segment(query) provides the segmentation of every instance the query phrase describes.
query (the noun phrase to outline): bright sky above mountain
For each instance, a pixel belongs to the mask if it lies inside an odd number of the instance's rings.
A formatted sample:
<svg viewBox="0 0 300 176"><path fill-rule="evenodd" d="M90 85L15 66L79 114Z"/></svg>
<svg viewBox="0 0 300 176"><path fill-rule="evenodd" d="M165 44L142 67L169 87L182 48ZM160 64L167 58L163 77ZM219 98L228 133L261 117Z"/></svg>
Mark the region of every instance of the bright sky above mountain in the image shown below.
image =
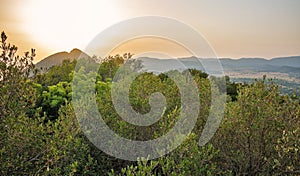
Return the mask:
<svg viewBox="0 0 300 176"><path fill-rule="evenodd" d="M38 56L37 59L41 59L55 52L62 51L69 51L73 48L84 49L93 37L106 28L120 21L134 17L150 15L162 16L177 19L193 27L204 36L215 50L219 57L231 57L235 58L244 57L263 57L268 58L280 56L300 55L300 1L296 0L250 0L246 1L236 0L191 0L187 1L175 0L125 0L52 0L0 0L0 30L5 31L8 35L10 42L19 46L21 51L29 50L31 48L36 48ZM127 49L136 52L142 47L153 44L153 41L147 42L143 41L143 45L139 42L128 44ZM169 54L183 57L184 53L178 53L178 50L174 49L174 53ZM122 46L122 51L126 50L126 46ZM167 41L161 45L167 45Z"/></svg>

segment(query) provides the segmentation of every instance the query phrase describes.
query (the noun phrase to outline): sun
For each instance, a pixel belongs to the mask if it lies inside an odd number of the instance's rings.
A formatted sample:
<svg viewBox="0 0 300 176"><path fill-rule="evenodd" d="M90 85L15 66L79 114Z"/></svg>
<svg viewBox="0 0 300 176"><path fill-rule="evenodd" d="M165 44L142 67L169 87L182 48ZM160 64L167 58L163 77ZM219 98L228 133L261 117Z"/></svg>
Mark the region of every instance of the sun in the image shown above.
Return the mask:
<svg viewBox="0 0 300 176"><path fill-rule="evenodd" d="M23 27L33 40L34 40L45 47L52 50L70 50L74 48L84 48L92 39L95 36L100 32L111 25L119 21L121 16L120 11L117 4L109 0L62 0L30 0L23 4L21 16L23 23Z"/></svg>

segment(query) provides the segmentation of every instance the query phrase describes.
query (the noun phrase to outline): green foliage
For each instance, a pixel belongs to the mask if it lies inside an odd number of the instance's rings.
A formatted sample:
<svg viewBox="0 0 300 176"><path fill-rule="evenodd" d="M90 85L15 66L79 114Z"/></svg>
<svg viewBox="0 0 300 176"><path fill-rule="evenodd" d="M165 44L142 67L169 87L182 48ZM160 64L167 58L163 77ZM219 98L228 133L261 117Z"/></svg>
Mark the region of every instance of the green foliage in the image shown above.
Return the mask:
<svg viewBox="0 0 300 176"><path fill-rule="evenodd" d="M17 117L11 117L4 119L3 123L0 124L1 128L0 159L1 160L0 171L1 175L22 175L26 174L31 175L62 175L95 174L97 169L97 161L91 157L90 148L82 137L81 132L70 104L60 110L58 119L54 122L49 121L45 124L44 121L45 117L41 118L38 118L38 113L36 118L30 118L23 114Z"/></svg>
<svg viewBox="0 0 300 176"><path fill-rule="evenodd" d="M16 55L17 47L13 45L7 43L7 36L3 31L1 34L1 43L0 50L1 48L0 63L0 122L6 115L18 115L26 107L34 105L32 100L35 95L34 90L31 86L31 82L28 79L30 72L33 70L34 66L32 62L35 56L35 51L33 48L30 53L25 51L25 55L21 57Z"/></svg>
<svg viewBox="0 0 300 176"><path fill-rule="evenodd" d="M230 80L229 76L225 76L227 90L227 94L230 96L232 101L236 101L237 100L238 92L238 86L242 86L242 84L235 83L230 81Z"/></svg>
<svg viewBox="0 0 300 176"><path fill-rule="evenodd" d="M99 75L101 79L101 81L107 81L108 79L112 79L120 66L125 63L125 61L130 59L132 56L133 55L129 53L125 53L123 56L116 54L118 55L113 56L109 56L106 58L104 60L101 64L99 69L98 72Z"/></svg>
<svg viewBox="0 0 300 176"><path fill-rule="evenodd" d="M300 110L300 99L295 99L292 97L284 96L281 103L284 110L282 115L282 131L279 137L275 143L276 156L273 160L273 167L276 173L288 175L296 175L300 173L300 156L299 158L300 153L299 149L300 149Z"/></svg>
<svg viewBox="0 0 300 176"><path fill-rule="evenodd" d="M126 167L122 169L120 173L116 173L113 169L108 175L119 175L134 176L171 175L214 175L219 174L226 175L230 175L230 172L222 172L217 170L217 165L213 162L213 158L218 154L218 150L217 150L210 144L203 147L200 147L197 142L197 134L191 133L185 142L181 146L171 153L158 159L150 161L143 159L132 165Z"/></svg>
<svg viewBox="0 0 300 176"><path fill-rule="evenodd" d="M65 82L60 82L56 85L48 86L46 90L43 91L38 102L38 106L41 107L42 107L43 112L45 112L49 120L53 119L52 120L57 118L58 116L58 111L61 106L66 104L67 102L71 100L72 96L72 94L71 83Z"/></svg>
<svg viewBox="0 0 300 176"><path fill-rule="evenodd" d="M218 160L223 170L230 170L236 174L242 173L252 175L263 174L270 175L278 173L287 174L284 171L290 167L291 173L298 173L300 168L296 158L296 162L282 153L285 149L290 149L288 155L290 158L294 155L293 151L299 144L299 133L297 133L299 126L299 102L294 102L287 96L281 96L277 86L273 84L266 85L263 80L239 89L237 101L228 103L226 115L223 124L215 137L214 144L220 151L221 156ZM281 167L281 171L275 167Z"/></svg>
<svg viewBox="0 0 300 176"><path fill-rule="evenodd" d="M229 77L225 77L227 93L230 97L223 122L211 142L202 147L198 146L198 140L209 114L218 112L211 112L212 96L211 98L212 87L221 85L214 85L213 81L222 78L210 77L199 70L191 69L184 71L184 75L189 73L193 76L198 89L200 101L200 111L196 125L185 142L172 152L160 158L153 160L142 159L137 162L130 162L114 158L104 153L91 144L82 133L70 102L73 97L82 97L89 93L95 94L99 111L109 127L121 136L134 140L148 140L157 138L167 133L177 121L181 112L181 101L179 89L175 83L168 75L179 71L171 71L164 74L142 73L131 83L129 94L130 104L135 111L146 115L151 109L149 98L154 92L161 92L166 97L166 107L160 120L147 127L135 126L123 120L121 114L117 114L112 101L111 92L113 85L112 81L118 70L126 61L132 70L137 71L142 70L142 63L136 60L130 60L131 54L111 56L103 60L99 70L99 63L93 58L75 61L64 61L62 65L53 67L45 73L38 73L29 79L29 75L35 73L32 61L35 55L33 49L31 53L26 52L24 57L14 56L18 48L6 43L7 37L3 32L1 38L0 77L0 175L146 175L294 175L300 175L299 149L300 145L300 103L299 97L292 95L282 95L277 85L270 83L266 84L265 79L248 85L242 85L231 82ZM118 76L123 77L129 73L129 69L123 69ZM125 90L121 89L117 92L125 95ZM193 81L186 75L186 82ZM90 84L95 82L95 86L91 88ZM76 94L71 94L74 89Z"/></svg>
<svg viewBox="0 0 300 176"><path fill-rule="evenodd" d="M209 75L206 73L196 69L188 69L184 71L183 74L185 74L185 72L189 72L193 77L204 78L208 78Z"/></svg>
<svg viewBox="0 0 300 176"><path fill-rule="evenodd" d="M77 63L77 61L76 60L72 61L68 60L64 60L62 64L59 66L52 66L46 73L42 74L43 73L38 74L33 78L35 82L42 85L43 86L49 86L58 84L60 82L71 82L73 78L73 72Z"/></svg>

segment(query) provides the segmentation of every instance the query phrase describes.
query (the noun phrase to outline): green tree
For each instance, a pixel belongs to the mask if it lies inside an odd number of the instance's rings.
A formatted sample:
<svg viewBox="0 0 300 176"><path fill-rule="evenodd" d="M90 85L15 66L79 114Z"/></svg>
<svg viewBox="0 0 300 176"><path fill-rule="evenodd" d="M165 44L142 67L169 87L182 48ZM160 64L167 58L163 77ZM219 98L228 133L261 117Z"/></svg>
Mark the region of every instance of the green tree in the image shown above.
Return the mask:
<svg viewBox="0 0 300 176"><path fill-rule="evenodd" d="M116 73L118 69L121 65L125 63L125 61L130 59L132 56L133 55L129 53L125 53L123 56L116 54L118 55L113 56L109 56L103 60L100 66L98 73L100 75L101 79L101 81L105 81L108 79L112 79Z"/></svg>
<svg viewBox="0 0 300 176"><path fill-rule="evenodd" d="M235 174L241 174L254 175L261 174L265 175L282 174L287 174L278 170L279 168L286 170L288 166L294 171L300 169L299 164L287 158L293 156L292 152L295 148L291 149L289 153L282 154L281 152L292 146L299 146L299 140L297 132L299 125L299 103L293 103L288 96L282 96L278 89L278 86L274 84L266 84L264 79L239 89L237 100L236 102L229 102L227 105L226 115L220 128L213 141L214 146L220 150L220 158L218 158L219 164L223 170L230 170ZM288 142L282 139L287 139L287 136L291 141ZM278 169L274 166L274 162L277 163ZM293 136L294 132L297 136Z"/></svg>
<svg viewBox="0 0 300 176"><path fill-rule="evenodd" d="M3 31L1 34L1 43L0 50L1 48L0 63L0 121L7 115L13 116L15 115L19 115L21 111L23 111L29 106L33 106L33 99L35 95L34 90L31 85L31 82L27 79L34 68L34 66L32 62L35 56L35 51L33 48L30 53L25 51L25 55L21 57L16 55L17 47L13 45L7 43L7 36Z"/></svg>
<svg viewBox="0 0 300 176"><path fill-rule="evenodd" d="M40 73L36 75L33 79L35 82L40 84L45 87L58 84L60 82L71 82L73 78L73 74L75 67L77 63L77 60L72 61L68 60L64 60L61 65L55 66L53 66L48 70L44 73Z"/></svg>
<svg viewBox="0 0 300 176"><path fill-rule="evenodd" d="M45 112L48 118L48 119L52 120L57 118L58 116L58 112L60 107L64 105L71 100L72 96L72 94L71 83L65 82L60 82L56 85L48 86L46 90L42 91L37 103L37 107L42 107L42 111ZM40 87L42 86L36 85L36 87Z"/></svg>
<svg viewBox="0 0 300 176"><path fill-rule="evenodd" d="M1 131L0 154L1 165L0 166L0 171L1 175L81 175L96 174L98 171L97 167L98 167L97 161L91 156L90 148L83 137L72 109L70 105L66 105L60 110L58 119L54 122L48 121L46 124L44 121L45 117L41 118L38 114L36 114L38 118L30 118L23 114L17 117L6 118L0 125L4 127L4 131Z"/></svg>

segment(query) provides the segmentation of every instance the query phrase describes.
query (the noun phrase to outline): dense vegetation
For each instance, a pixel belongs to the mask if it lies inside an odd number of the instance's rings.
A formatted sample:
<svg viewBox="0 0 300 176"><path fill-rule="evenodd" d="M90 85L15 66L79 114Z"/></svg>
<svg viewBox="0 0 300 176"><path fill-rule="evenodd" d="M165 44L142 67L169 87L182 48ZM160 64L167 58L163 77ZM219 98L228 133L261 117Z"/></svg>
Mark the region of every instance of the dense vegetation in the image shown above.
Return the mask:
<svg viewBox="0 0 300 176"><path fill-rule="evenodd" d="M72 95L72 83L74 71L81 73L81 80L87 79L88 68L94 67L96 63L92 59L84 62L79 69L75 70L78 61L64 61L62 65L53 67L44 74L34 69L32 62L35 55L34 50L25 53L23 57L16 56L17 47L7 43L7 36L2 32L1 37L0 81L0 175L7 175L218 175L300 175L300 159L299 155L300 143L300 108L299 97L292 95L282 95L276 83L266 84L264 79L245 85L232 83L227 76L226 81L228 95L225 116L219 129L211 141L203 147L198 146L198 140L210 110L211 97L210 96L211 86L208 75L198 70L190 70L199 89L200 105L200 113L195 127L184 143L174 151L169 154L157 159L149 161L142 159L137 162L124 161L110 156L99 150L85 137L80 128L71 103ZM118 69L132 55L128 54L123 56L118 55L107 58L101 66L96 76L95 86L98 108L106 123L117 133L128 138L138 140L147 140L156 138L164 134L174 125L180 111L180 93L173 80L164 74L143 73L135 79L131 86L129 99L134 110L141 113L146 113L150 111L149 98L150 93L159 91L166 97L167 107L163 116L158 122L148 127L137 127L122 120L113 107L111 96L112 79ZM142 64L136 63L133 69L139 68Z"/></svg>

